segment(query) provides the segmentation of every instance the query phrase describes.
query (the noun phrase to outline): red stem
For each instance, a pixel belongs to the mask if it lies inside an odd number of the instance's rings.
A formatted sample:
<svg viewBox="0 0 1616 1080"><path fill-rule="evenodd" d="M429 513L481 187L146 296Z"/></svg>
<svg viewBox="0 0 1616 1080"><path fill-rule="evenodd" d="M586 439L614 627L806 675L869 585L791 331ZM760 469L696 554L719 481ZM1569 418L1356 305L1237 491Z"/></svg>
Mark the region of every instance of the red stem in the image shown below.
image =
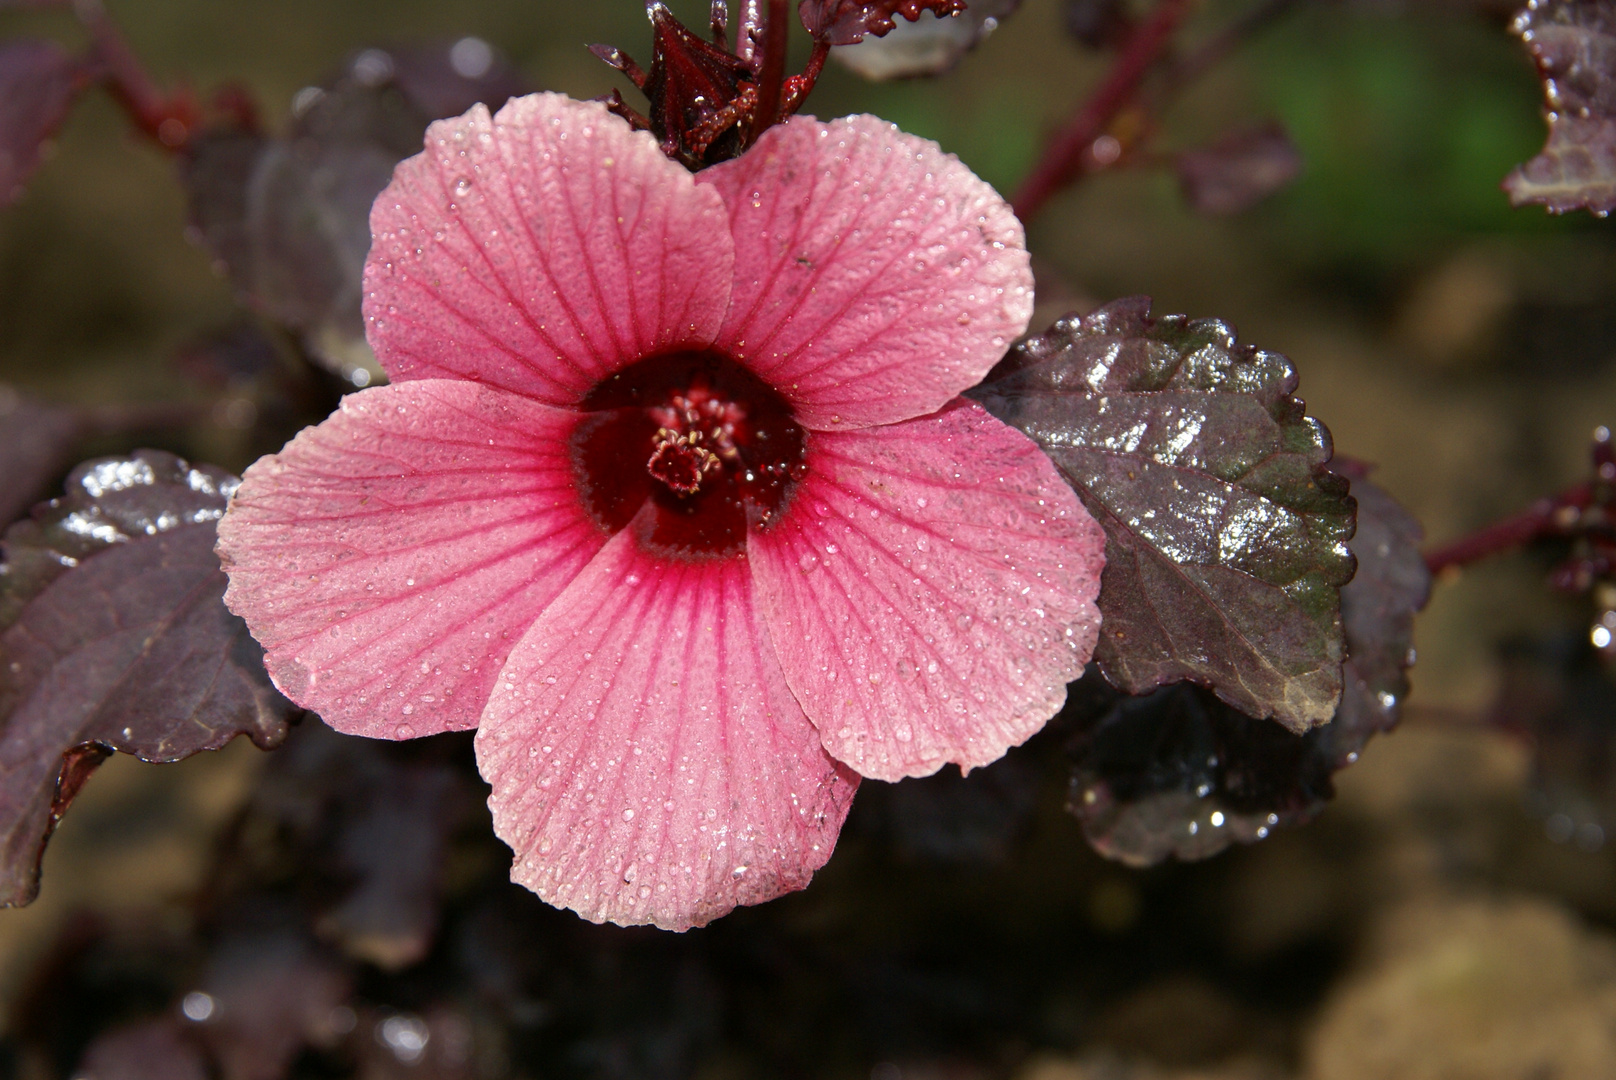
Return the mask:
<svg viewBox="0 0 1616 1080"><path fill-rule="evenodd" d="M756 139L761 133L780 119L780 107L787 54L789 25L787 15L787 0L769 0L762 28L762 55L758 73L758 102L754 118L752 138Z"/></svg>
<svg viewBox="0 0 1616 1080"><path fill-rule="evenodd" d="M1162 0L1147 19L1135 28L1104 81L1070 118L1011 201L1018 218L1027 222L1050 198L1084 171L1084 155L1120 112L1132 101L1144 80L1163 55L1191 5L1191 0Z"/></svg>
<svg viewBox="0 0 1616 1080"><path fill-rule="evenodd" d="M1589 506L1593 499L1593 484L1584 483L1554 496L1541 499L1527 510L1492 524L1428 553L1424 558L1431 573L1437 574L1451 567L1462 567L1494 554L1520 547L1546 536L1556 535L1562 528L1556 519L1562 511L1569 509L1580 510Z"/></svg>
<svg viewBox="0 0 1616 1080"><path fill-rule="evenodd" d="M74 10L91 37L93 54L103 67L108 89L141 131L168 149L175 150L182 148L200 121L200 109L187 93L165 95L145 69L99 0L75 0Z"/></svg>
<svg viewBox="0 0 1616 1080"><path fill-rule="evenodd" d="M786 79L781 104L781 121L796 113L814 87L823 71L831 46L827 43L820 41L815 41L808 61L802 73Z"/></svg>

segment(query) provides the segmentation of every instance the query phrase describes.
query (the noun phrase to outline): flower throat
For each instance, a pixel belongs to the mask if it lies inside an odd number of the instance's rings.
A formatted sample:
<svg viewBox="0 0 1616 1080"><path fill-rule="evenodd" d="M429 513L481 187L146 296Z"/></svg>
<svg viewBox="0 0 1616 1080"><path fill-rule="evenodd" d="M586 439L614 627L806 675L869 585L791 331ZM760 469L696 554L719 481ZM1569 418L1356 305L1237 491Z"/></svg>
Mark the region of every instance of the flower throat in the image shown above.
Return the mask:
<svg viewBox="0 0 1616 1080"><path fill-rule="evenodd" d="M582 500L593 521L612 534L635 522L641 541L651 554L687 560L730 556L744 549L747 527L766 528L784 512L805 462L806 436L783 397L735 361L711 352L680 352L638 360L596 385L579 405L583 414L571 440L571 457Z"/></svg>

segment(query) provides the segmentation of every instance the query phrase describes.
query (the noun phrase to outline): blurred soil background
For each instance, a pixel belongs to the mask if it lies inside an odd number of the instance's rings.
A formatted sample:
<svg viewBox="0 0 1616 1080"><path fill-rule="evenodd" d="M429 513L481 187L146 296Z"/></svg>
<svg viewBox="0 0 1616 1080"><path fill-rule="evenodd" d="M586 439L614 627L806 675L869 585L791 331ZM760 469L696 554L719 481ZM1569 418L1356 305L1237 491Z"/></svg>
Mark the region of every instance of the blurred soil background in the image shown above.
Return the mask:
<svg viewBox="0 0 1616 1080"><path fill-rule="evenodd" d="M1403 725L1339 777L1340 798L1316 823L1201 863L1133 872L1090 853L1056 779L1010 845L935 859L895 831L895 793L867 784L835 858L806 893L694 933L718 944L772 927L824 961L802 973L800 995L709 985L680 1006L700 1014L675 1053L577 1056L569 1076L777 1076L755 1047L769 1041L806 1076L1055 1080L1260 1077L1559 1080L1616 1076L1616 847L1585 831L1567 840L1531 795L1531 751L1484 721L1499 690L1504 641L1577 626L1528 556L1508 556L1440 581L1416 631L1419 660ZM1607 221L1509 208L1498 181L1543 144L1539 83L1498 6L1369 2L1305 4L1184 94L1166 116L1165 147L1189 146L1264 118L1283 120L1306 160L1295 184L1244 215L1210 219L1188 210L1169 171L1133 168L1093 177L1056 199L1028 231L1040 268L1040 316L1141 292L1159 312L1221 317L1296 363L1309 409L1441 543L1584 478L1591 429L1616 422L1616 240ZM239 317L229 287L185 236L184 203L169 159L132 137L106 97L92 93L78 108L23 201L0 213L0 381L49 400L112 404L198 396L173 363L180 346ZM478 35L505 52L537 87L589 98L623 83L583 47L607 41L648 62L648 30L638 4L500 0L354 2L110 0L110 9L161 81L245 82L277 129L296 90L325 78L357 48ZM226 750L159 767L117 756L99 770L51 842L38 902L0 915L0 999L18 1001L61 933L86 916L183 931L224 831L246 804L268 757L240 739ZM982 47L942 80L872 86L832 65L809 107L822 117L867 110L938 141L1007 192L1107 63L1065 37L1059 0L1030 0ZM168 449L240 470L247 451L223 417ZM0 33L73 37L73 27L47 13L0 12ZM646 932L577 930L568 914L542 922L610 951L610 935L641 942ZM1241 10L1215 0L1191 24L1192 38ZM699 26L704 5L684 0L674 10Z"/></svg>

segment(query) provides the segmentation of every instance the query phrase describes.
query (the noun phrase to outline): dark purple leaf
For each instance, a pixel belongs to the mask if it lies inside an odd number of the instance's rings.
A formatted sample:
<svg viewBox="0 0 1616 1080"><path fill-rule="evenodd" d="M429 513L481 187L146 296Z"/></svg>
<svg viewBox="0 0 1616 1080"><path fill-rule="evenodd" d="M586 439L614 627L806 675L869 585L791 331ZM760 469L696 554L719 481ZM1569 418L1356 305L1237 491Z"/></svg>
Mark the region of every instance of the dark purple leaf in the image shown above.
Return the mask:
<svg viewBox="0 0 1616 1080"><path fill-rule="evenodd" d="M457 831L478 820L483 793L474 789L454 766L455 753L469 751L469 737L446 736L400 744L343 736L319 724L307 726L271 764L253 805L253 812L282 831L308 877L321 879L315 907L317 931L348 954L394 971L415 963L427 953L437 934L448 847Z"/></svg>
<svg viewBox="0 0 1616 1080"><path fill-rule="evenodd" d="M1038 441L1107 532L1107 559L1099 602L1102 623L1096 657L1106 677L1130 694L1186 679L1208 686L1233 707L1256 718L1272 717L1298 732L1331 719L1341 698L1343 649L1339 589L1352 575L1353 504L1345 479L1328 472L1329 433L1293 395L1297 377L1285 356L1237 344L1233 330L1220 320L1151 319L1147 298L1115 301L1085 318L1070 316L1016 347L973 395L992 412Z"/></svg>
<svg viewBox="0 0 1616 1080"><path fill-rule="evenodd" d="M1208 146L1181 151L1176 157L1174 164L1185 199L1196 211L1216 215L1234 214L1248 209L1290 183L1300 174L1303 164L1300 152L1279 124L1271 123L1260 127L1233 133Z"/></svg>
<svg viewBox="0 0 1616 1080"><path fill-rule="evenodd" d="M292 1061L307 1046L334 1043L351 1024L352 1011L343 1016L352 990L350 974L335 960L323 954L303 936L290 929L233 934L213 950L201 987L192 993L203 996L196 1031L218 1065L221 1080L284 1080Z"/></svg>
<svg viewBox="0 0 1616 1080"><path fill-rule="evenodd" d="M181 1033L175 1020L166 1018L141 1022L108 1031L100 1036L88 1047L81 1062L72 1075L87 1080L209 1080L206 1062L198 1047Z"/></svg>
<svg viewBox="0 0 1616 1080"><path fill-rule="evenodd" d="M1513 170L1503 183L1513 205L1540 204L1557 213L1583 208L1602 216L1616 208L1616 0L1532 0L1516 17L1512 27L1525 43L1544 83L1549 134L1543 150L1533 159Z"/></svg>
<svg viewBox="0 0 1616 1080"><path fill-rule="evenodd" d="M1358 531L1352 543L1359 571L1340 592L1348 652L1342 702L1332 722L1300 736L1243 714L1198 687L1180 683L1141 697L1124 697L1091 676L1077 686L1067 711L1078 726L1071 749L1076 760L1069 804L1096 850L1133 866L1151 865L1171 856L1187 860L1211 857L1233 843L1261 840L1275 828L1311 821L1334 795L1332 773L1356 761L1367 740L1395 725L1408 682L1414 616L1427 600L1430 578L1418 548L1422 533L1415 521L1384 492L1360 478L1352 483L1358 503Z"/></svg>
<svg viewBox="0 0 1616 1080"><path fill-rule="evenodd" d="M271 379L280 369L280 355L274 343L265 333L256 320L246 318L227 328L189 341L178 349L175 360L176 366L182 373L214 391L224 391Z"/></svg>
<svg viewBox="0 0 1616 1080"><path fill-rule="evenodd" d="M277 745L297 710L270 686L258 646L221 601L226 581L213 552L215 526L236 480L210 467L194 468L170 454L144 450L129 458L92 461L73 471L64 495L6 531L0 588L0 904L25 904L37 894L40 856L50 833L88 773L112 750L150 761L174 761L246 734L262 747Z"/></svg>
<svg viewBox="0 0 1616 1080"><path fill-rule="evenodd" d="M253 307L296 332L311 356L355 385L364 386L382 377L365 340L361 310L361 276L370 241L369 209L400 159L420 152L429 121L460 113L479 100L495 108L523 87L511 67L478 39L465 38L451 45L392 52L371 48L354 55L339 77L323 87L308 87L296 95L292 132L284 139L227 129L203 132L190 145L185 170L192 225L236 288Z"/></svg>
<svg viewBox="0 0 1616 1080"><path fill-rule="evenodd" d="M83 418L76 410L50 405L27 398L8 386L0 383L0 526L10 523L46 494L46 490L72 462L72 455L84 434Z"/></svg>
<svg viewBox="0 0 1616 1080"><path fill-rule="evenodd" d="M77 97L91 79L87 64L48 41L20 40L0 44L0 206L6 206L21 196L32 173L39 165L44 144L63 123Z"/></svg>
<svg viewBox="0 0 1616 1080"><path fill-rule="evenodd" d="M495 112L507 99L528 93L532 88L505 56L479 37L467 36L451 43L392 49L394 81L419 112L431 120L461 115L479 101Z"/></svg>
<svg viewBox="0 0 1616 1080"><path fill-rule="evenodd" d="M982 42L1020 6L1021 0L972 0L967 10L951 17L926 18L910 23L900 23L882 37L870 36L861 41L835 49L832 54L837 60L871 81L937 75L951 69L969 52Z"/></svg>
<svg viewBox="0 0 1616 1080"><path fill-rule="evenodd" d="M1539 642L1512 642L1504 649L1503 680L1490 717L1495 724L1526 739L1533 752L1531 808L1544 820L1546 833L1557 842L1574 841L1587 850L1597 849L1616 834L1616 665L1601 657L1585 630Z"/></svg>
<svg viewBox="0 0 1616 1080"><path fill-rule="evenodd" d="M860 41L867 35L883 36L894 29L896 16L900 15L911 22L918 20L923 11L929 11L940 18L955 15L966 10L966 0L799 0L798 10L802 23L816 41L835 46L849 45Z"/></svg>
<svg viewBox="0 0 1616 1080"><path fill-rule="evenodd" d="M1409 688L1407 672L1413 663L1413 619L1429 599L1431 576L1419 549L1424 533L1416 520L1383 490L1367 480L1355 465L1351 491L1357 503L1357 530L1349 546L1357 559L1357 573L1341 591L1342 613L1348 656L1343 668L1344 696L1333 722L1319 734L1337 769L1354 761L1369 737L1394 726Z"/></svg>

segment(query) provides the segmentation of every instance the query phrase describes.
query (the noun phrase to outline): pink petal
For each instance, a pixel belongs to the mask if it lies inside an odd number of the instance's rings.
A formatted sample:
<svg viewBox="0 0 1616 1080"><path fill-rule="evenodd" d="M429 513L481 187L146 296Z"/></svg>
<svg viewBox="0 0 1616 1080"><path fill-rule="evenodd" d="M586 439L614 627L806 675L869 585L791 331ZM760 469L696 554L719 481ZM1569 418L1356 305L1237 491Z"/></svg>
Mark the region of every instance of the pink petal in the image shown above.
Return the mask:
<svg viewBox="0 0 1616 1080"><path fill-rule="evenodd" d="M953 156L872 116L855 116L825 123L801 116L768 130L748 154L705 170L696 178L724 194L737 253L731 307L718 341L791 399L804 426L822 430L889 423L933 412L985 375L1027 325L1034 298L1023 229L1004 200Z"/></svg>
<svg viewBox="0 0 1616 1080"><path fill-rule="evenodd" d="M712 341L726 309L733 256L720 198L663 155L649 133L637 133L599 104L546 93L511 100L491 119L484 105L428 128L425 152L401 163L371 211L373 245L364 271L369 342L392 380L450 377L478 380L553 404L573 404L602 377L634 359L685 345L704 346Z"/></svg>
<svg viewBox="0 0 1616 1080"><path fill-rule="evenodd" d="M817 734L786 687L766 632L756 617L745 560L663 564L639 553L630 527L617 534L512 652L476 736L479 768L491 785L495 832L516 851L512 877L548 901L594 920L682 929L706 923L732 909L804 887L831 852L859 780L825 755Z"/></svg>
<svg viewBox="0 0 1616 1080"><path fill-rule="evenodd" d="M398 739L475 726L500 667L524 632L606 541L578 504L566 447L575 415L473 383L433 380L372 389L345 397L339 412L249 468L219 528L219 550L230 579L226 600L266 649L269 671L283 693L346 733Z"/></svg>
<svg viewBox="0 0 1616 1080"><path fill-rule="evenodd" d="M816 724L827 751L866 777L888 780L930 773L951 760L966 769L988 764L1041 728L1065 700L1065 684L1080 675L1096 641L1100 613L1095 606L1104 551L1103 533L1035 444L970 402L957 401L937 414L876 430L813 435L808 450L808 471L779 527L750 535L749 554L762 610L793 693Z"/></svg>

